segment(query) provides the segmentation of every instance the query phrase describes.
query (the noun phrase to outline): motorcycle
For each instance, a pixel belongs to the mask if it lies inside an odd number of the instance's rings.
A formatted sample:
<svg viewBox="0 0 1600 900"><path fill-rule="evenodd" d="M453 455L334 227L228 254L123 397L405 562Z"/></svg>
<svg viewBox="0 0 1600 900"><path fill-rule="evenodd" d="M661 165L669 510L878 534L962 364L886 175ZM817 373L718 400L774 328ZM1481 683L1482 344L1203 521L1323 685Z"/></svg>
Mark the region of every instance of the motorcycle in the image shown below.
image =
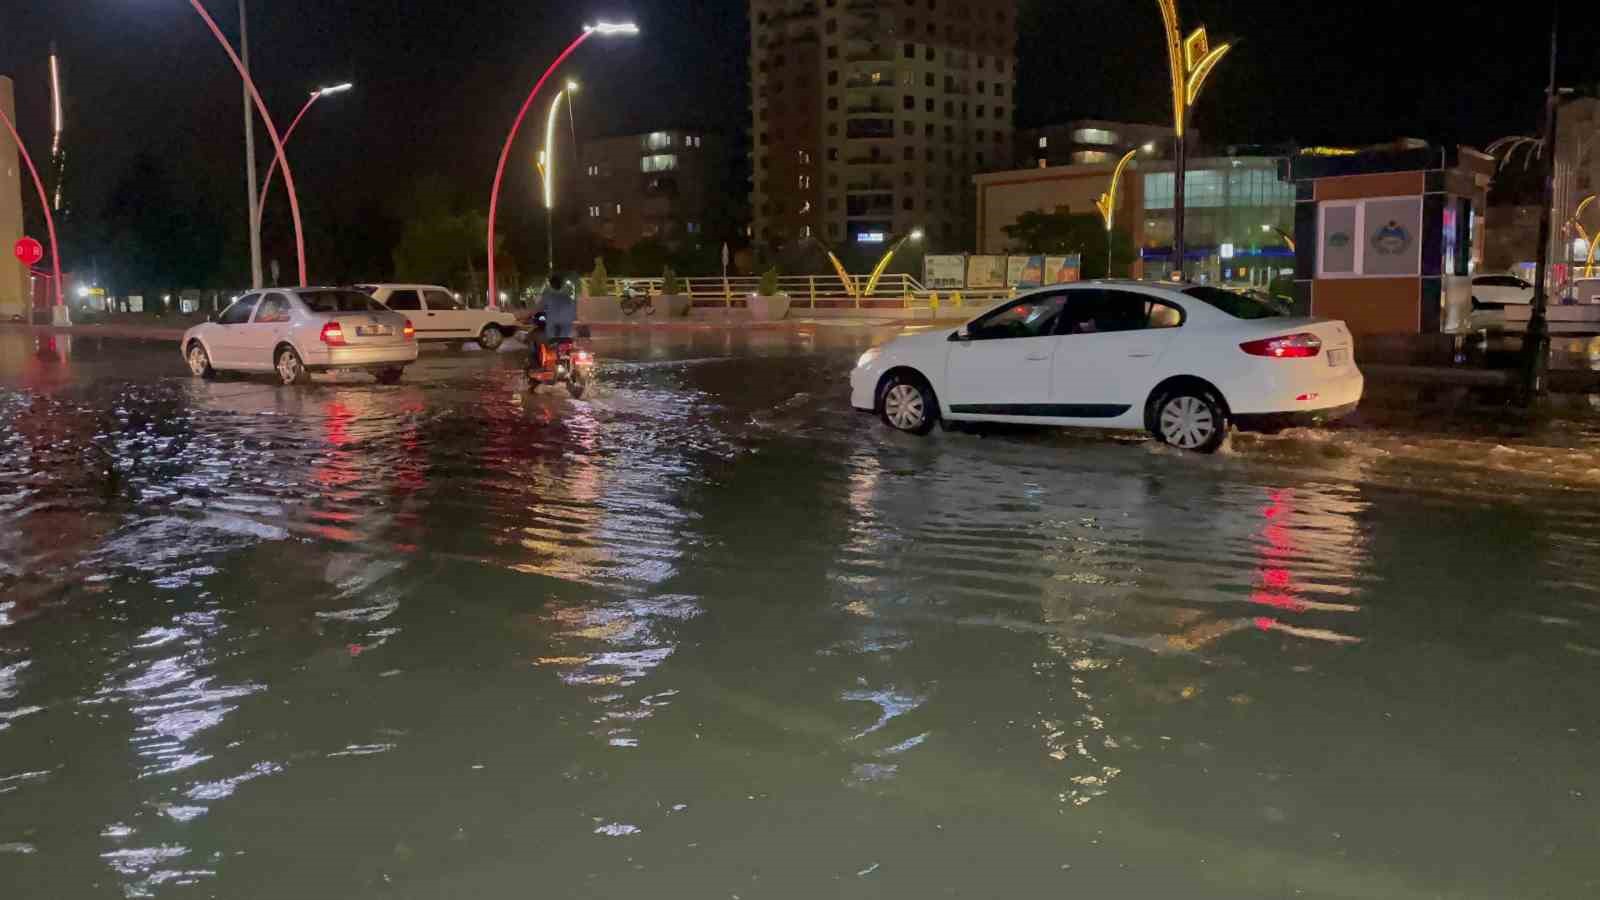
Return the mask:
<svg viewBox="0 0 1600 900"><path fill-rule="evenodd" d="M653 316L655 312L654 306L647 292L642 294L636 293L630 285L624 285L619 298L621 310L625 316L631 317L643 310L647 316Z"/></svg>
<svg viewBox="0 0 1600 900"><path fill-rule="evenodd" d="M534 386L565 385L573 399L581 399L594 377L595 360L592 352L578 347L573 338L562 338L549 345L535 343L536 352L530 360L527 371L528 382ZM544 315L541 311L534 319L535 333L544 331Z"/></svg>

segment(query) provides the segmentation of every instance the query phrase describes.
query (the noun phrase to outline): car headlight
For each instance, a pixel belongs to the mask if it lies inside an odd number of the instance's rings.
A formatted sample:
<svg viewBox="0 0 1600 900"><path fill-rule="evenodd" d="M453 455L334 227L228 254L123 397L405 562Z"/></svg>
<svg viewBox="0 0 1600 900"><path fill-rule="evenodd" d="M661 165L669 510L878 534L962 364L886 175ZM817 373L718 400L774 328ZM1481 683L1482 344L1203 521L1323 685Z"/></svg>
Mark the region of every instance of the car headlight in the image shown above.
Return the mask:
<svg viewBox="0 0 1600 900"><path fill-rule="evenodd" d="M870 365L881 353L881 349L874 347L864 352L858 359L856 368L864 368Z"/></svg>

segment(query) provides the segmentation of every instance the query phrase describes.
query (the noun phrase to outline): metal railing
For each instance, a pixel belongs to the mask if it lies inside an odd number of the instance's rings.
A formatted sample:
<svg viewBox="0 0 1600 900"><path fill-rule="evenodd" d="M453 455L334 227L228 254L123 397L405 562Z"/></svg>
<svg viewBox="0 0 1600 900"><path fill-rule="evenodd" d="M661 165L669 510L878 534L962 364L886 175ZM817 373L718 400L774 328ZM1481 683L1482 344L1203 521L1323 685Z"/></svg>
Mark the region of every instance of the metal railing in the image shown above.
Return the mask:
<svg viewBox="0 0 1600 900"><path fill-rule="evenodd" d="M932 310L936 314L958 318L991 306L1015 293L1008 288L929 291L913 276L906 274L885 274L871 295L865 293L868 275L851 276L848 284L836 274L821 275L791 275L778 277L778 291L790 297L792 309ZM744 308L745 298L758 292L762 279L757 276L731 276L726 279L713 277L679 277L683 291L696 309ZM662 278L613 277L612 282L654 296L662 293Z"/></svg>

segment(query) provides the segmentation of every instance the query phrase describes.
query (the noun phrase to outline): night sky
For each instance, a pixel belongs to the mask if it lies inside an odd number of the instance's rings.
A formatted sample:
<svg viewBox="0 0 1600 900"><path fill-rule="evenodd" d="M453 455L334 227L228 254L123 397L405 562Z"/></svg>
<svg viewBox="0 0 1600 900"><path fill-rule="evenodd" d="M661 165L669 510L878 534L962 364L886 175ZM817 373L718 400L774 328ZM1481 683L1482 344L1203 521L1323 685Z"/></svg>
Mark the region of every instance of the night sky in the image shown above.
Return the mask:
<svg viewBox="0 0 1600 900"><path fill-rule="evenodd" d="M589 20L636 19L646 31L642 39L591 42L568 66L585 84L577 112L579 131L590 134L677 125L747 129L747 29L741 0L527 0L252 0L252 42L256 75L282 126L316 85L351 79L358 91L319 106L295 138L292 160L309 204L382 205L424 174L444 174L467 192L487 194L500 141L526 91L550 58ZM1218 70L1196 115L1208 143L1362 143L1404 135L1439 141L1479 142L1536 127L1549 12L1527 4L1422 3L1401 14L1391 2L1282 3L1179 0L1186 23L1207 22L1215 38L1234 34L1245 40ZM17 79L24 135L41 152L48 146L47 45L58 41L67 64L74 200L80 209L93 209L135 152L156 150L210 194L223 216L243 215L238 79L212 38L184 0L0 0L0 71ZM1024 0L1019 50L1018 126L1086 116L1160 121L1169 107L1155 0ZM236 0L209 0L208 7L233 37ZM533 175L520 165L508 196L534 197ZM1583 25L1563 39L1571 49L1594 46L1595 25ZM1578 80L1583 60L1572 60L1563 80Z"/></svg>

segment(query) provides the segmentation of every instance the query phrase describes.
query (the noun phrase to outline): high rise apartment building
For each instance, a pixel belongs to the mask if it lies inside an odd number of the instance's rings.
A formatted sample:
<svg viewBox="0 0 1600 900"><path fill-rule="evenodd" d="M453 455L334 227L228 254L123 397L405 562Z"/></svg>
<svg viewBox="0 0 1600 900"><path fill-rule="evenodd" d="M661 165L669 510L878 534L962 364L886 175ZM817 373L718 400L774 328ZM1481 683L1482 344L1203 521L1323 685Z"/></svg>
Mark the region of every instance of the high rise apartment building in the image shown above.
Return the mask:
<svg viewBox="0 0 1600 900"><path fill-rule="evenodd" d="M752 100L752 238L774 250L814 235L831 244L880 244L915 228L923 228L933 249L960 250L971 240L975 214L971 175L1010 165L1012 158L1017 0L750 0Z"/></svg>

